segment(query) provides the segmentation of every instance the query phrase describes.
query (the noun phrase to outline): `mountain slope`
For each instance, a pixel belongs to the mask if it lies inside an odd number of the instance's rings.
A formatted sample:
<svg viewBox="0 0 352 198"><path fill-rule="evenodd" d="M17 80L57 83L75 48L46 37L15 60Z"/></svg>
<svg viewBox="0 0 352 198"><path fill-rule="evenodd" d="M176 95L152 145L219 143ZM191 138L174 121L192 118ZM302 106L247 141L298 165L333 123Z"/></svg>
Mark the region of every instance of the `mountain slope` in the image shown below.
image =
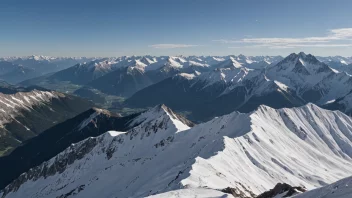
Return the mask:
<svg viewBox="0 0 352 198"><path fill-rule="evenodd" d="M0 179L0 189L3 188L22 173L46 161L60 153L72 144L76 143L89 137L95 137L110 130L125 130L133 127L128 124L137 116L137 114L125 117L122 117L116 114L104 110L93 108L46 130L37 136L27 141L22 145L18 147L8 155L0 158L0 175L3 175Z"/></svg>
<svg viewBox="0 0 352 198"><path fill-rule="evenodd" d="M92 81L86 85L83 89L93 88L98 90L104 93L119 96L129 96L136 92L136 90L139 90L153 84L153 80L142 70L137 68L128 67L126 68L119 69L104 76ZM77 90L75 93L79 95L80 90Z"/></svg>
<svg viewBox="0 0 352 198"><path fill-rule="evenodd" d="M25 79L32 78L37 76L41 74L37 74L33 68L28 67L21 65L15 64L11 62L5 61L0 61L0 79L6 81L10 83L17 83Z"/></svg>
<svg viewBox="0 0 352 198"><path fill-rule="evenodd" d="M188 111L192 113L189 118L198 121L203 121L211 119L211 118L229 113L235 110L239 110L242 112L249 112L255 109L261 104L272 105L276 108L298 106L304 104L304 101L298 97L294 91L278 82L272 81L266 77L264 72L259 70L254 70L243 67L238 68L233 67L231 68L221 68L198 75L183 74L183 73L150 86L137 92L125 101L125 105L138 108L149 107L159 103L163 103L178 111Z"/></svg>
<svg viewBox="0 0 352 198"><path fill-rule="evenodd" d="M68 91L71 92L75 90L81 86L112 71L114 70L115 62L108 59L100 59L92 61L85 63L80 63L60 71L35 78L23 81L24 82L18 83L22 86L34 86L32 85L40 86L45 88L64 92Z"/></svg>
<svg viewBox="0 0 352 198"><path fill-rule="evenodd" d="M110 62L109 60L102 59L104 60L98 60L83 64L79 64L58 72L53 75L50 77L50 81L68 81L72 83L82 85L87 83L112 71L114 62Z"/></svg>
<svg viewBox="0 0 352 198"><path fill-rule="evenodd" d="M215 198L234 198L232 195L216 190L201 188L196 188L194 189L183 189L172 191L167 192L159 194L148 196L148 198L189 198L193 197L202 198L210 198L208 197Z"/></svg>
<svg viewBox="0 0 352 198"><path fill-rule="evenodd" d="M186 121L164 106L156 107L140 115L136 122L141 124L125 132L108 132L96 138L90 138L71 146L57 156L24 174L4 189L2 197L13 197L29 196L38 197L58 197L62 196L85 197L115 197L143 197L184 188L192 189L205 188L215 190L223 189L230 187L238 191L241 196L253 197L273 187L279 182L284 182L294 186L304 186L309 190L335 181L352 174L352 119L340 112L334 112L322 109L312 104L308 105L298 108L276 110L266 106L260 106L256 111L245 114L235 112L189 128Z"/></svg>
<svg viewBox="0 0 352 198"><path fill-rule="evenodd" d="M26 89L22 89L12 88L13 93L7 94L0 93L0 126L1 124L0 133L0 150L4 151L10 148L15 148L23 142L39 134L43 131L52 126L76 115L90 108L93 105L89 102L79 98L52 91L45 91Z"/></svg>
<svg viewBox="0 0 352 198"><path fill-rule="evenodd" d="M338 181L326 186L316 189L307 192L302 194L295 196L295 198L315 198L319 197L334 198L350 198L352 194L352 189L351 185L352 181L352 177L348 177Z"/></svg>

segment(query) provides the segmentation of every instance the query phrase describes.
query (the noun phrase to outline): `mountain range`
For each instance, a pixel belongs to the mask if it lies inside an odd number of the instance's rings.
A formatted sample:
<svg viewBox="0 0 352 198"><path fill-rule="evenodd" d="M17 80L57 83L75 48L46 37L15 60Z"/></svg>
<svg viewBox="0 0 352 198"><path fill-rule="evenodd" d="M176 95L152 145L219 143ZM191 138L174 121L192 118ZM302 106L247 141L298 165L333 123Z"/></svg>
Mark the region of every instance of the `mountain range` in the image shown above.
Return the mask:
<svg viewBox="0 0 352 198"><path fill-rule="evenodd" d="M18 177L22 173L54 157L72 144L73 144L90 137L96 137L110 130L126 130L132 127L128 123L132 121L138 114L122 117L118 114L107 111L102 109L92 108L72 118L66 120L46 130L34 137L26 141L26 142L15 149L9 155L0 158L0 173L2 176L0 180L0 189L4 188L10 182Z"/></svg>
<svg viewBox="0 0 352 198"><path fill-rule="evenodd" d="M134 117L128 124L133 127L124 131L109 131L97 137L89 138L69 146L59 154L22 174L0 193L1 197L21 197L25 196L36 197L110 197L118 195L120 197L145 197L158 194L168 197L180 189L185 193L196 193L223 194L229 187L242 197L254 197L274 187L277 183L282 182L310 190L352 175L352 135L351 131L352 119L339 111L324 110L310 103L298 108L275 109L262 105L250 113L234 112L195 126L184 118L178 115L164 105L159 105Z"/></svg>
<svg viewBox="0 0 352 198"><path fill-rule="evenodd" d="M197 122L208 120L215 116L223 115L236 110L247 113L262 104L277 108L299 106L312 102L322 107L334 110L340 110L348 114L351 113L349 94L351 89L350 65L352 58L337 57L317 57L303 53L292 54L285 58L278 56L246 56L242 55L234 56L163 56L159 57L151 56L138 56L97 59L93 61L79 64L58 72L21 82L20 86L40 86L50 89L74 94L92 101L105 108L111 108L120 110L126 108L131 109L140 108L145 109L163 103L178 111L184 112L193 120ZM335 66L334 62L339 62L345 66Z"/></svg>
<svg viewBox="0 0 352 198"><path fill-rule="evenodd" d="M132 107L149 107L161 103L165 104L176 110L192 112L192 119L197 120L205 120L237 110L243 112L250 112L262 104L276 108L300 106L311 102L323 107L334 110L338 109L350 115L351 111L349 96L352 89L352 80L351 75L345 72L340 72L332 68L326 64L316 59L313 55L301 53L297 54L293 53L276 64L272 64L261 70L248 68L237 64L234 59L228 59L227 64L223 64L212 71L199 74L192 74L182 73L150 86L137 92L125 101L126 105Z"/></svg>
<svg viewBox="0 0 352 198"><path fill-rule="evenodd" d="M321 57L301 52L285 56L125 56L114 58L59 58L40 56L0 58L0 65L0 87L0 197L208 197L275 198L292 197L313 198L317 197L348 198L351 192L352 158L352 58L336 56Z"/></svg>
<svg viewBox="0 0 352 198"><path fill-rule="evenodd" d="M225 64L232 59L238 64L244 65L249 67L262 68L279 61L283 57L277 56L272 56L248 57L241 55L239 56L228 56L224 57L210 56L191 56L187 57L181 56L163 56L159 57L151 56L139 56L111 58L98 59L91 62L76 65L62 71L49 75L28 80L20 83L20 85L25 86L35 85L63 92L75 93L80 96L90 99L99 94L104 94L122 97L126 98L132 95L136 92L142 89L179 73L195 73L211 71L215 67L221 64Z"/></svg>

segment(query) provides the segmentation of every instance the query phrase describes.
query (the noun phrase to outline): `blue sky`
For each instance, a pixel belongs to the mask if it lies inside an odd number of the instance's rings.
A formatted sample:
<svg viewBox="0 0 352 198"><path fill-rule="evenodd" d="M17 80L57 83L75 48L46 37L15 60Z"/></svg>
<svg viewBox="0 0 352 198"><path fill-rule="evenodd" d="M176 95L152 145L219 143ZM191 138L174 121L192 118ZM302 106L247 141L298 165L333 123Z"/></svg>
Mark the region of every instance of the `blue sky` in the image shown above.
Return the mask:
<svg viewBox="0 0 352 198"><path fill-rule="evenodd" d="M54 56L110 56L133 55L225 55L234 54L257 55L286 55L292 52L303 51L317 55L333 55L352 56L352 0L346 0L242 0L125 0L102 0L96 1L84 0L0 0L0 56L22 56L36 54Z"/></svg>

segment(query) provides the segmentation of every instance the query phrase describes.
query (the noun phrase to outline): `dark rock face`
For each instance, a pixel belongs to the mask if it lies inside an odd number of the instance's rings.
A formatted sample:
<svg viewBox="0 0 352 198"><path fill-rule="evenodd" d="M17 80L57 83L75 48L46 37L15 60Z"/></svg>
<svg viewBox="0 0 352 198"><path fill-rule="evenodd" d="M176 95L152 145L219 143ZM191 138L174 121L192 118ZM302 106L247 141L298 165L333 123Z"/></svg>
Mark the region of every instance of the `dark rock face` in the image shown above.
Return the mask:
<svg viewBox="0 0 352 198"><path fill-rule="evenodd" d="M276 91L266 94L267 95L257 96L251 97L244 105L236 109L237 110L245 113L250 112L254 110L260 106L262 104L269 106L273 108L288 108L300 106L305 104L305 102L297 97L294 92L282 92Z"/></svg>
<svg viewBox="0 0 352 198"><path fill-rule="evenodd" d="M84 144L81 144L76 147L74 151L68 153L67 152L65 156L58 156L55 158L55 162L51 164L49 164L45 162L40 166L38 166L29 170L26 174L21 174L15 181L10 184L3 190L4 196L10 192L13 191L17 191L20 186L27 181L30 180L36 181L38 178L43 177L45 178L56 174L57 173L62 173L66 168L68 166L74 162L74 161L82 158L94 148L98 142L96 138L90 138L85 141Z"/></svg>
<svg viewBox="0 0 352 198"><path fill-rule="evenodd" d="M278 183L274 188L261 194L256 197L259 198L271 198L279 194L285 193L286 194L282 196L284 197L289 197L295 194L296 193L301 193L306 191L306 189L302 187L292 187L291 185L284 183Z"/></svg>
<svg viewBox="0 0 352 198"><path fill-rule="evenodd" d="M317 90L311 89L306 91L302 94L302 98L306 101L311 102L317 102L320 98L321 100L322 95L322 91L321 90Z"/></svg>
<svg viewBox="0 0 352 198"><path fill-rule="evenodd" d="M219 191L233 195L236 198L250 198L255 197L255 194L250 191L247 189L242 185L242 186L245 190L247 193L248 194L250 194L250 197L246 196L246 194L246 193L236 188L228 187Z"/></svg>
<svg viewBox="0 0 352 198"><path fill-rule="evenodd" d="M184 117L180 115L175 113L168 107L163 104L159 106L159 107L163 109L167 112L168 112L170 116L174 119L180 120L181 122L190 127L192 127L196 125L192 122L188 120Z"/></svg>

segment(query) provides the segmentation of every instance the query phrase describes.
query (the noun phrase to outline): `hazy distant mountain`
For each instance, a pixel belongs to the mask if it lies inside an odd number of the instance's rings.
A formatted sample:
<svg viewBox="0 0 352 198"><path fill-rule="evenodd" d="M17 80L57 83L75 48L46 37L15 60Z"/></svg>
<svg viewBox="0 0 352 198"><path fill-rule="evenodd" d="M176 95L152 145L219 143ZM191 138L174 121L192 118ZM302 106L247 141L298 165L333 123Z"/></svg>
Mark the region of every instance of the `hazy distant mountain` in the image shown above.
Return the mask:
<svg viewBox="0 0 352 198"><path fill-rule="evenodd" d="M38 74L36 74L34 69L21 65L15 64L11 62L5 61L0 61L0 79L5 81L11 83L15 84L16 83L23 80L23 79L32 78L36 76L38 76Z"/></svg>
<svg viewBox="0 0 352 198"><path fill-rule="evenodd" d="M116 58L107 58L94 60L94 61L76 65L59 72L43 77L28 80L21 83L21 85L36 85L55 90L72 92L84 85L106 89L109 89L108 93L112 93L115 95L126 95L123 90L119 90L118 82L120 78L125 78L119 75L131 77L137 79L145 75L139 75L138 73L150 74L150 80L143 85L143 79L139 80L140 82L133 82L128 86L146 87L167 77L172 76L170 75L184 72L188 73L201 72L205 72L211 70L214 66L231 59L235 59L245 66L261 69L281 59L279 56L275 57L264 56L262 57L246 57L242 55L240 56L227 56L223 57L213 56L191 56L187 57L183 56L163 56L159 57L151 56L133 56L129 57L125 56ZM119 69L115 74L109 74L104 81L104 75ZM135 71L141 71L134 73L139 76L131 75L130 70ZM131 93L135 92L135 91L140 89L136 88ZM123 69L126 69L124 74L122 74ZM108 92L105 90L100 90L104 92ZM125 85L129 83L124 82ZM131 68L128 70L125 68Z"/></svg>
<svg viewBox="0 0 352 198"><path fill-rule="evenodd" d="M18 65L12 63L7 61L0 61L0 75L3 75L12 71L18 67Z"/></svg>
<svg viewBox="0 0 352 198"><path fill-rule="evenodd" d="M37 70L37 72L42 74L49 73L65 69L78 63L82 63L90 61L96 58L76 57L58 57L40 56L36 56L32 55L34 56L22 57L17 57L1 58L4 60L20 65Z"/></svg>
<svg viewBox="0 0 352 198"><path fill-rule="evenodd" d="M15 84L22 81L50 73L59 71L67 68L76 64L92 60L88 58L58 58L42 56L29 56L27 57L18 57L0 58L0 79L2 79ZM11 65L8 64L12 64L12 68Z"/></svg>
<svg viewBox="0 0 352 198"><path fill-rule="evenodd" d="M82 64L79 64L58 72L50 76L49 80L52 81L67 81L72 83L75 84L83 85L110 72L113 71L113 63L112 63L107 60L100 60L98 61L94 61Z"/></svg>
<svg viewBox="0 0 352 198"><path fill-rule="evenodd" d="M86 139L69 147L56 156L21 175L3 190L0 195L5 198L29 196L42 197L63 197L73 195L77 197L170 197L174 195L198 196L198 193L212 195L231 196L225 193L235 192L238 197L253 197L271 189L278 183L286 183L293 186L304 187L309 190L351 175L352 171L351 155L352 151L351 133L352 119L341 112L325 110L310 103L302 107L277 110L261 105L255 111L244 114L235 112L213 119L208 122L194 126L165 106L157 106L135 117L131 123L134 127L125 131L110 131L98 137Z"/></svg>
<svg viewBox="0 0 352 198"><path fill-rule="evenodd" d="M189 111L209 119L215 115L220 115L236 110L247 112L252 110L263 103L275 107L287 107L298 106L309 102L313 102L321 106L344 97L349 93L351 84L349 75L330 66L311 55L300 54L292 54L284 59L279 56L246 56L242 55L234 56L163 56L159 57L151 56L138 56L111 58L106 58L76 65L56 73L28 80L20 84L26 86L35 85L59 91L72 93L88 99L100 104L106 103L108 98L120 97L125 98L132 97L126 101L127 107L150 107L160 103L165 103L178 110ZM324 59L320 57L323 61L338 60L342 57L329 57ZM349 70L350 66L346 65L344 71ZM341 105L335 105L337 109L341 109ZM347 63L349 58L343 58ZM166 93L173 92L168 95L160 93ZM194 115L197 120L199 116Z"/></svg>
<svg viewBox="0 0 352 198"><path fill-rule="evenodd" d="M20 65L16 67L11 71L5 74L1 75L0 74L0 79L1 79L10 83L15 84L24 80L25 79L33 78L39 75L38 74L34 69L27 67L25 67Z"/></svg>

